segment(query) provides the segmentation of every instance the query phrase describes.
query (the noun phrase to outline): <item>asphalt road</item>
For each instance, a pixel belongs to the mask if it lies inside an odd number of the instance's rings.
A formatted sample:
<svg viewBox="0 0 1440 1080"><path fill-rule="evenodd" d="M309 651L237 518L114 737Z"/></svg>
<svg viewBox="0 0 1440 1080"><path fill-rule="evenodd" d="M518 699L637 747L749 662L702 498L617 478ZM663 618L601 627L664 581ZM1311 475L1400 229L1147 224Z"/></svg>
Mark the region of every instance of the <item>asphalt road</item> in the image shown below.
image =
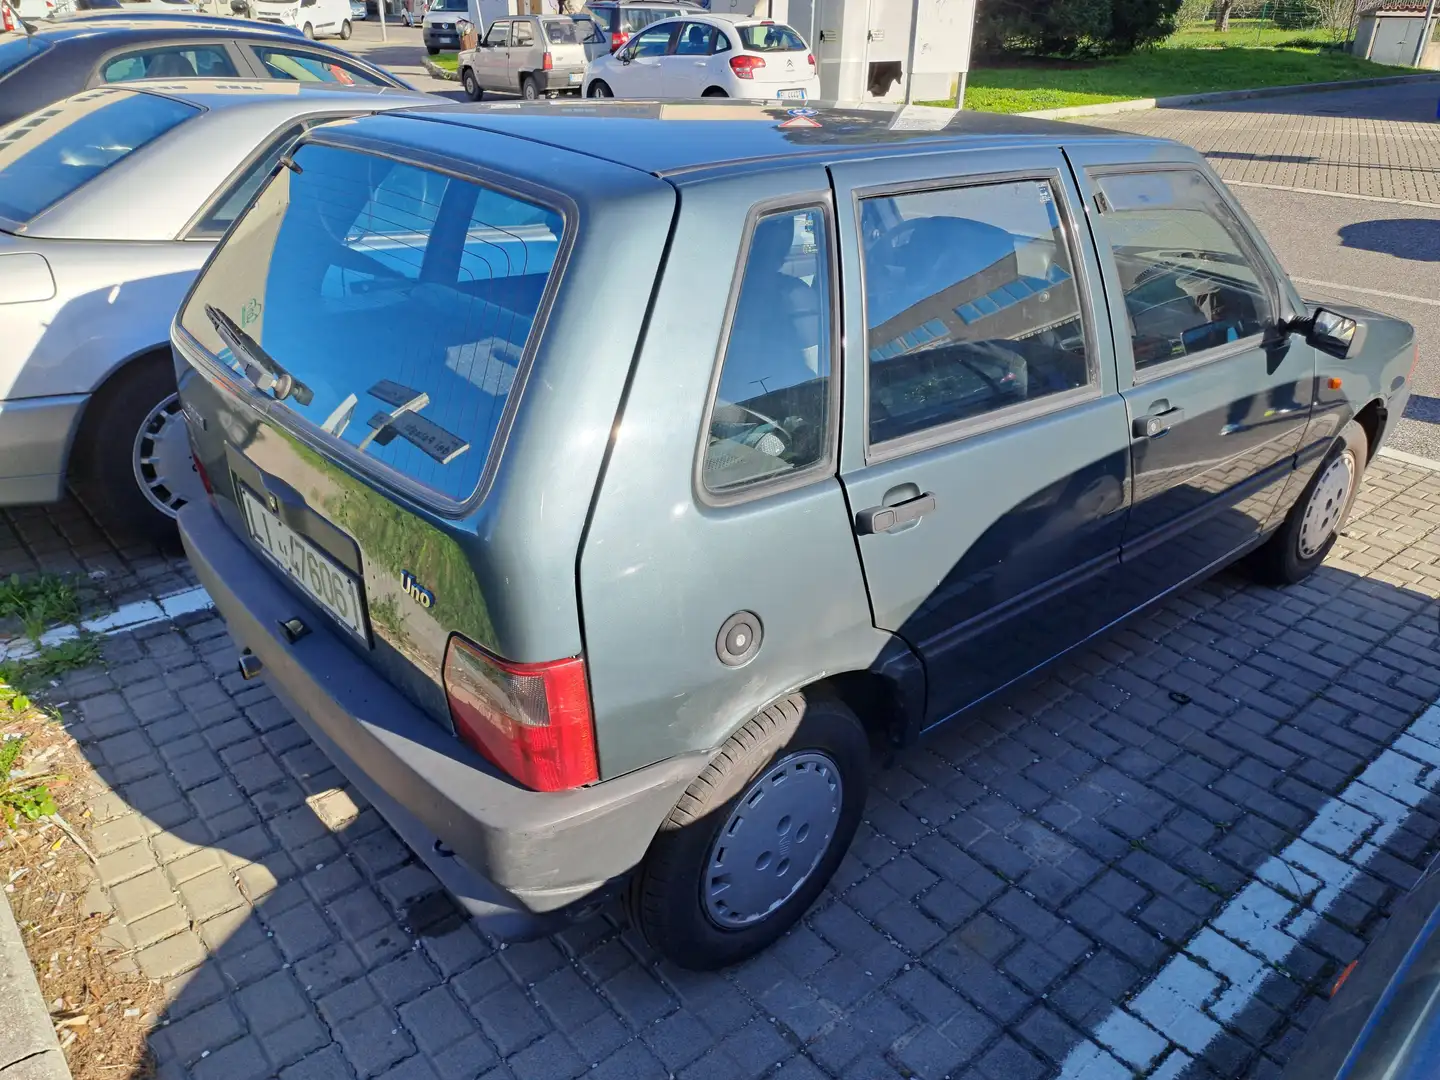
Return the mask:
<svg viewBox="0 0 1440 1080"><path fill-rule="evenodd" d="M1260 227L1305 296L1363 306L1401 317L1416 326L1420 350L1408 411L1388 442L1394 448L1440 460L1440 123L1436 119L1440 83L1426 82L1353 91L1315 93L1202 108L1157 110L1094 121L1110 127L1179 139L1204 152Z"/></svg>

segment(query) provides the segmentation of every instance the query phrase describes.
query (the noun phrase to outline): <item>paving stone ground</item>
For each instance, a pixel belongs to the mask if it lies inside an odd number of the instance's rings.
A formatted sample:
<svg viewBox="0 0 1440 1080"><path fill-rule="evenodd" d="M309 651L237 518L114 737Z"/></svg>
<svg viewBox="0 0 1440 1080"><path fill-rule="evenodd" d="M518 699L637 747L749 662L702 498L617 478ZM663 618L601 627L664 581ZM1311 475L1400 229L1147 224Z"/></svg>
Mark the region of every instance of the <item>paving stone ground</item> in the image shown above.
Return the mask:
<svg viewBox="0 0 1440 1080"><path fill-rule="evenodd" d="M222 621L205 612L106 641L104 666L71 674L56 691L66 722L110 791L95 802L96 907L112 909L124 962L167 984L169 1005L151 1040L164 1080L323 1080L761 1078L1030 1080L1154 1076L1272 1078L1319 1015L1335 974L1358 955L1440 842L1440 723L1414 722L1440 693L1436 657L1440 586L1440 474L1382 457L1373 462L1354 519L1326 565L1306 584L1276 592L1231 573L1178 597L985 714L879 768L864 825L833 884L798 928L762 957L721 975L695 975L656 961L614 910L543 941L500 948L463 921L433 878L333 768L263 685L242 683Z"/></svg>

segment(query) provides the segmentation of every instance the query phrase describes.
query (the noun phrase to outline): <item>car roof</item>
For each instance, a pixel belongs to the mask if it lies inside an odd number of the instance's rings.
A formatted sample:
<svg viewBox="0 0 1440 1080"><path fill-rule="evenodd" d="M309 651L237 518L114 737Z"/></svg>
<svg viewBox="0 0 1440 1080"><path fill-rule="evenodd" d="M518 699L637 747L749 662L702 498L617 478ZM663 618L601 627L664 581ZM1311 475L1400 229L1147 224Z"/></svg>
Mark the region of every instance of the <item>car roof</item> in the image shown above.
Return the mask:
<svg viewBox="0 0 1440 1080"><path fill-rule="evenodd" d="M915 152L1033 144L1049 145L1090 137L1116 138L1116 133L1074 124L1018 116L916 106L845 106L816 102L805 107L737 101L654 102L584 99L571 102L499 103L492 105L442 105L406 111L400 115L461 128L486 130L593 157L663 177L704 170L732 168L815 156L827 162ZM404 137L391 120L383 137ZM456 139L455 154L465 157L464 140ZM358 132L374 119L357 123Z"/></svg>
<svg viewBox="0 0 1440 1080"><path fill-rule="evenodd" d="M178 37L217 36L293 39L294 33L288 29L267 26L253 21L210 16L183 16L161 13L153 16L138 14L124 18L103 16L64 19L36 26L33 34L35 38L53 42L105 38L113 40L118 44L134 39L161 40Z"/></svg>

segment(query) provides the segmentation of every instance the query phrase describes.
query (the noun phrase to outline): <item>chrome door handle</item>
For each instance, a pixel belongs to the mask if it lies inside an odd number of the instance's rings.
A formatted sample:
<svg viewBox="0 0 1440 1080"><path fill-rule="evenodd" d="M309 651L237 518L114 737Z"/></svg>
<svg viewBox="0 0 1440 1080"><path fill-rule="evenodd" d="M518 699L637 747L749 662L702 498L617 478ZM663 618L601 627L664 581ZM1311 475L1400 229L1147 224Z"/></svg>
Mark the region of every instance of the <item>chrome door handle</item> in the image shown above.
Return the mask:
<svg viewBox="0 0 1440 1080"><path fill-rule="evenodd" d="M1184 421L1185 417L1184 409L1172 408L1165 411L1136 418L1132 425L1132 433L1136 439L1160 437L1169 432L1175 425Z"/></svg>
<svg viewBox="0 0 1440 1080"><path fill-rule="evenodd" d="M900 526L917 520L935 509L937 502L934 493L926 493L893 506L876 506L859 511L856 516L856 532L861 535L889 532Z"/></svg>

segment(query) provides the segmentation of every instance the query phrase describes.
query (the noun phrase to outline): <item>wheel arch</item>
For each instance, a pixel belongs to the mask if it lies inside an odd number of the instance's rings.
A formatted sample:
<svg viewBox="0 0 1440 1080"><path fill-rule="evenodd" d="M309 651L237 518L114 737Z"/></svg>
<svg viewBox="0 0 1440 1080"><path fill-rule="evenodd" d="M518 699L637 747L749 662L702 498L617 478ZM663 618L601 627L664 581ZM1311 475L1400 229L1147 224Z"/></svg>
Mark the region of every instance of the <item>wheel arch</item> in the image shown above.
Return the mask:
<svg viewBox="0 0 1440 1080"><path fill-rule="evenodd" d="M173 357L170 345L166 342L137 350L114 364L109 369L90 391L86 403L74 425L66 451L64 471L67 478L77 478L77 465L73 451L76 442L86 433L88 425L95 415L95 405L97 401L103 402L114 387L119 376L136 364L150 360L169 359Z"/></svg>
<svg viewBox="0 0 1440 1080"><path fill-rule="evenodd" d="M1383 399L1377 397L1369 402L1355 414L1354 419L1364 429L1368 443L1368 451L1367 463L1373 460L1389 422L1388 410Z"/></svg>

